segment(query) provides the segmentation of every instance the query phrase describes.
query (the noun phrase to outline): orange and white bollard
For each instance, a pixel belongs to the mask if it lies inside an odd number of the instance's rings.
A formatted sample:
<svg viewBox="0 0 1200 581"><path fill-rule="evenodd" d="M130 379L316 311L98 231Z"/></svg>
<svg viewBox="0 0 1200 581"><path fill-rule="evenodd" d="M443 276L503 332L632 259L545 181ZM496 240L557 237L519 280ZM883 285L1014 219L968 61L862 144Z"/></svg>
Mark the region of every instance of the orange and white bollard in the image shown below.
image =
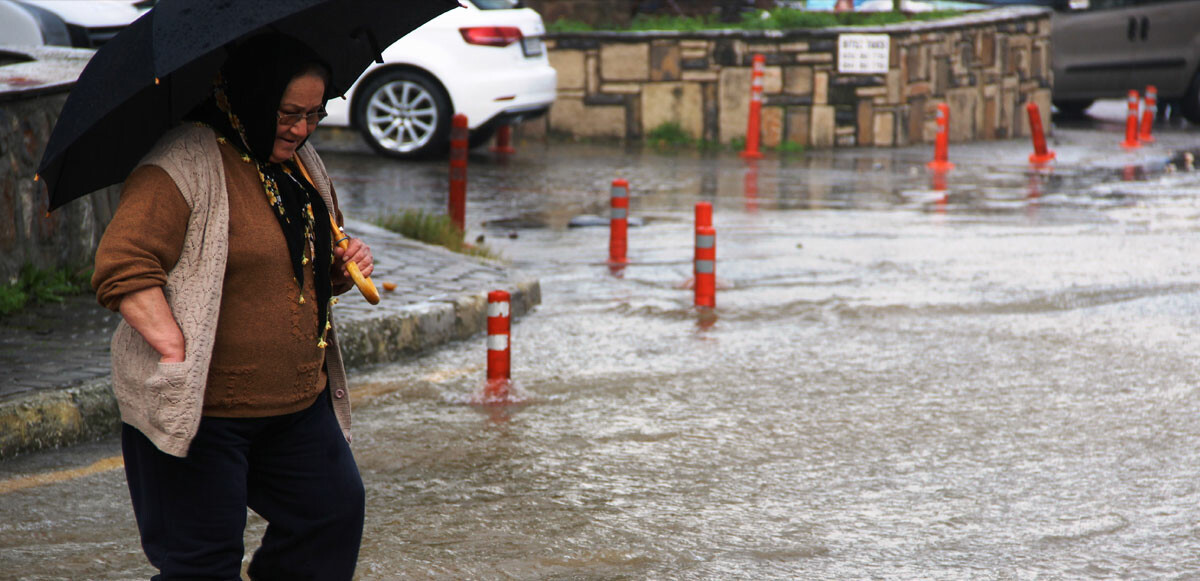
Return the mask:
<svg viewBox="0 0 1200 581"><path fill-rule="evenodd" d="M1029 163L1036 165L1043 165L1055 159L1056 155L1053 151L1048 150L1039 109L1036 103L1031 101L1026 105L1034 149L1034 153L1029 156Z"/></svg>
<svg viewBox="0 0 1200 581"><path fill-rule="evenodd" d="M948 104L942 103L937 106L937 134L935 140L935 152L933 160L926 165L932 170L937 171L948 171L954 168L954 164L948 161L949 128L950 110Z"/></svg>
<svg viewBox="0 0 1200 581"><path fill-rule="evenodd" d="M512 126L508 124L501 124L497 129L495 137L495 142L493 146L490 150L495 153L504 154L515 154L515 149L511 144Z"/></svg>
<svg viewBox="0 0 1200 581"><path fill-rule="evenodd" d="M763 158L763 154L759 150L760 143L762 98L765 70L765 57L761 54L756 54L753 58L751 94L745 149L741 154L744 158L755 159Z"/></svg>
<svg viewBox="0 0 1200 581"><path fill-rule="evenodd" d="M1137 90L1130 90L1128 94L1127 105L1127 112L1126 133L1125 140L1121 145L1126 149L1135 149L1141 147L1138 137L1138 118L1139 100Z"/></svg>
<svg viewBox="0 0 1200 581"><path fill-rule="evenodd" d="M611 191L609 262L610 266L624 265L628 263L627 252L627 242L629 199L629 183L623 179L617 179L612 182Z"/></svg>
<svg viewBox="0 0 1200 581"><path fill-rule="evenodd" d="M502 290L495 290L488 294L487 329L487 379L485 391L488 400L493 401L507 399L511 380L510 307L510 294Z"/></svg>
<svg viewBox="0 0 1200 581"><path fill-rule="evenodd" d="M1143 111L1139 137L1139 141L1145 143L1153 143L1155 140L1152 134L1153 124L1158 112L1157 103L1157 91L1154 85L1146 86Z"/></svg>
<svg viewBox="0 0 1200 581"><path fill-rule="evenodd" d="M716 278L715 274L716 254L716 232L712 226L698 226L695 230L694 274L695 278L694 305L698 307L715 308Z"/></svg>
<svg viewBox="0 0 1200 581"><path fill-rule="evenodd" d="M452 223L461 231L465 231L465 214L467 171L467 155L469 134L467 117L462 114L457 114L453 117L450 138L450 163L448 209L448 214Z"/></svg>
<svg viewBox="0 0 1200 581"><path fill-rule="evenodd" d="M713 227L713 211L712 204L706 201L696 202L695 209L695 228L698 229L701 227Z"/></svg>

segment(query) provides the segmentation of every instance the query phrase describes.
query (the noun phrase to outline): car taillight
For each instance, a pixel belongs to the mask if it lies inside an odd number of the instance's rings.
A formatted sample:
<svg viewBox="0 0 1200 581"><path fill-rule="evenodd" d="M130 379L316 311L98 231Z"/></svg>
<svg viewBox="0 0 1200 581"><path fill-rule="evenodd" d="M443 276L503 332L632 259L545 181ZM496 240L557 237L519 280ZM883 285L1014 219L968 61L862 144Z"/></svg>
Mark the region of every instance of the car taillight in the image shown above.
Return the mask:
<svg viewBox="0 0 1200 581"><path fill-rule="evenodd" d="M463 38L468 44L503 47L521 40L523 35L518 27L469 27L460 29Z"/></svg>

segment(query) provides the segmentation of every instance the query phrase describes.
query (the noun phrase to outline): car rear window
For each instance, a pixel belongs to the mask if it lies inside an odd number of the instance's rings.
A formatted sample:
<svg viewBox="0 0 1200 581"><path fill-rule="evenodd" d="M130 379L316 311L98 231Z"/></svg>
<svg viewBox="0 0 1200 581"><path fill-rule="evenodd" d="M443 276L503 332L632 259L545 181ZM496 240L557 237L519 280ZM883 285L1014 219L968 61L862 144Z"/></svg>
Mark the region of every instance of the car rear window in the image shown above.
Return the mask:
<svg viewBox="0 0 1200 581"><path fill-rule="evenodd" d="M470 1L480 9L485 10L508 9L515 8L517 4L517 0L472 0Z"/></svg>

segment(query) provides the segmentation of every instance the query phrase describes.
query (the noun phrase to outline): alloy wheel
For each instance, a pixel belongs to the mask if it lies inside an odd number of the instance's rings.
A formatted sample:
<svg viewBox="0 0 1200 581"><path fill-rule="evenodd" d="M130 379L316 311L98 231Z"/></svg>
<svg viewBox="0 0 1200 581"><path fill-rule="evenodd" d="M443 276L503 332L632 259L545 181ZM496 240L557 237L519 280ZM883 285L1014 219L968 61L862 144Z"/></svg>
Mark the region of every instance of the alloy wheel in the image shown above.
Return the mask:
<svg viewBox="0 0 1200 581"><path fill-rule="evenodd" d="M372 137L382 148L400 153L415 152L425 147L434 137L439 125L439 113L436 101L428 88L411 80L401 79L384 83L370 96L366 106L366 125Z"/></svg>

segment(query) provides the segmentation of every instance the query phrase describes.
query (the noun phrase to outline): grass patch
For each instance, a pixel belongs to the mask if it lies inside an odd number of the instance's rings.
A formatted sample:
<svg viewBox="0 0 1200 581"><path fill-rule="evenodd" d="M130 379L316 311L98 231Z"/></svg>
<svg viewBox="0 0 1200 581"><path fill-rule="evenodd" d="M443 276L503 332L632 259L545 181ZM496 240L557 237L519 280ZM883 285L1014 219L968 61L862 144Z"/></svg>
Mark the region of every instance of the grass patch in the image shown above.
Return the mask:
<svg viewBox="0 0 1200 581"><path fill-rule="evenodd" d="M691 137L678 123L672 122L666 122L655 127L647 132L645 139L647 143L661 149L679 147L692 147L697 145L701 140Z"/></svg>
<svg viewBox="0 0 1200 581"><path fill-rule="evenodd" d="M375 224L408 238L431 244L442 246L452 251L468 255L490 259L499 259L498 255L485 245L473 245L464 241L464 232L458 229L446 215L428 213L421 210L405 210L399 213L375 218Z"/></svg>
<svg viewBox="0 0 1200 581"><path fill-rule="evenodd" d="M26 264L22 268L15 282L0 285L0 316L8 315L24 308L29 304L60 303L67 297L90 292L91 269L81 270L66 268L46 270L37 269L31 264Z"/></svg>
<svg viewBox="0 0 1200 581"><path fill-rule="evenodd" d="M938 20L962 15L966 11L956 10L940 10L913 13L893 12L848 12L838 13L780 8L768 11L753 11L744 13L740 22L722 22L715 16L637 15L628 26L602 25L592 25L574 20L562 19L547 23L547 30L552 33L575 33L597 31L665 31L688 32L727 29L762 30L816 29L843 26L875 26L911 22Z"/></svg>
<svg viewBox="0 0 1200 581"><path fill-rule="evenodd" d="M769 149L780 153L791 154L797 154L804 153L806 149L805 146L797 142L789 140L782 141L778 146L776 146Z"/></svg>

